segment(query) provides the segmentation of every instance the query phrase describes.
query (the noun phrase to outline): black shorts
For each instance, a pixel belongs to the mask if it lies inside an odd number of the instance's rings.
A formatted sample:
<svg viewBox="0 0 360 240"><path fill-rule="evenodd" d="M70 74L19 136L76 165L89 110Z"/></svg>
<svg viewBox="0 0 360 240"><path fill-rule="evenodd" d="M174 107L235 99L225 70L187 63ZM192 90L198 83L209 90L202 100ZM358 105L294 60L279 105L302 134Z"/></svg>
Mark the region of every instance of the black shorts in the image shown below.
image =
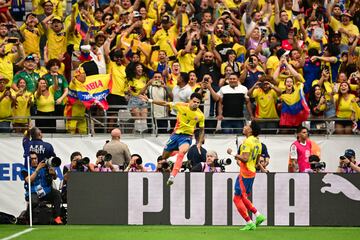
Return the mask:
<svg viewBox="0 0 360 240"><path fill-rule="evenodd" d="M111 106L118 105L124 105L124 108L126 108L127 104L126 98L118 95L110 94L107 97L107 101L109 105L109 111L119 111L120 109L120 107L113 107Z"/></svg>
<svg viewBox="0 0 360 240"><path fill-rule="evenodd" d="M353 122L350 120L345 120L341 121L335 121L335 124L338 124L343 126L344 127L351 126L352 128Z"/></svg>

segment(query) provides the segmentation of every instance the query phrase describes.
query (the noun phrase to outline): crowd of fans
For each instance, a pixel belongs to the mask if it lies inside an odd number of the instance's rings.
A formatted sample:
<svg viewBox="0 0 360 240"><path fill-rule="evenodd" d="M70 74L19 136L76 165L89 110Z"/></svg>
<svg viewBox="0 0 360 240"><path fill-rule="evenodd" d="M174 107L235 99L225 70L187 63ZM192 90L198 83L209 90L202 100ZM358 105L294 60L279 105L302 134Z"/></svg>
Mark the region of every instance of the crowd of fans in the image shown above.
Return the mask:
<svg viewBox="0 0 360 240"><path fill-rule="evenodd" d="M71 14L65 14L63 1L54 0L34 0L31 12L24 17L24 21L17 24L8 11L1 11L0 42L0 131L9 132L11 127L20 132L26 129L30 116L63 116L67 106L72 104L72 116L84 116L85 110L80 101L75 103L67 101L67 95L71 93L71 83L84 82L85 76L111 73L112 83L107 99L111 110L118 111L117 105L127 105L139 128L146 129L146 120L148 105L139 98L139 94L148 94L153 99L187 101L192 92L197 91L203 94L206 117L217 117L225 133L236 132L244 125L239 119L271 119L264 122L262 127L277 128L280 120L280 127L297 127L303 120L318 118L336 118L335 133L348 134L358 130L356 122L359 117L360 68L359 47L360 2L356 0L307 0L258 0L250 1L228 0L144 0L97 0L80 0L72 4ZM73 122L68 121L67 130L73 133L86 131L86 123L80 120ZM56 124L54 119L36 119L37 126L54 131ZM176 113L163 107L153 108L155 118L168 117ZM320 129L325 123L317 120L311 127ZM294 118L288 118L289 113L299 114Z"/></svg>

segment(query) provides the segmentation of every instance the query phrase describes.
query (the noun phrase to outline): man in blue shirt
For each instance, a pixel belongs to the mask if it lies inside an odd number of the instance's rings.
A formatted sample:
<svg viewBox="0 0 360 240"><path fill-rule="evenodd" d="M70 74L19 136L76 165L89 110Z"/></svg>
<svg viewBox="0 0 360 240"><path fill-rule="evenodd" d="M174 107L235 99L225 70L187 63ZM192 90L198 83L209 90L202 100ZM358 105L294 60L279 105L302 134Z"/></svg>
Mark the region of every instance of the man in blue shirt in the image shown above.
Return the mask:
<svg viewBox="0 0 360 240"><path fill-rule="evenodd" d="M60 192L52 187L52 180L57 177L54 169L46 165L45 161L39 161L38 156L34 151L29 151L30 163L30 177L28 174L28 170L25 166L21 172L25 182L24 184L25 192L25 200L29 202L29 195L31 196L32 206L33 209L38 205L40 201L48 201L52 203L54 208L54 222L57 224L62 224L62 221L60 217L60 211L61 197ZM31 184L31 194L29 194L29 180Z"/></svg>
<svg viewBox="0 0 360 240"><path fill-rule="evenodd" d="M36 127L33 127L25 133L23 140L24 158L24 166L27 167L27 157L29 156L29 152L32 151L36 153L40 162L44 160L45 159L49 159L52 157L56 157L53 147L51 144L42 140L42 133L40 129ZM30 139L31 136L31 141Z"/></svg>

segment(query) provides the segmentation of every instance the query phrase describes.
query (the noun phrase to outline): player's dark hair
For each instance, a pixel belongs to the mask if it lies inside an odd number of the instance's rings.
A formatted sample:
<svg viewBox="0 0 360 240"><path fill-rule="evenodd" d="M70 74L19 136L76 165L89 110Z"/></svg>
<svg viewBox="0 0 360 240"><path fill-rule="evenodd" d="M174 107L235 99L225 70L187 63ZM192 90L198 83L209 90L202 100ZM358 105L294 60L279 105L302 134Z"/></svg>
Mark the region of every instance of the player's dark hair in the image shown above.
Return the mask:
<svg viewBox="0 0 360 240"><path fill-rule="evenodd" d="M308 128L307 128L303 126L299 126L297 129L296 133L299 134L297 133L301 133L302 130L307 129L305 130L309 131Z"/></svg>
<svg viewBox="0 0 360 240"><path fill-rule="evenodd" d="M251 121L250 128L251 126L252 131L252 135L256 137L260 134L261 130L261 129L257 122L255 121Z"/></svg>
<svg viewBox="0 0 360 240"><path fill-rule="evenodd" d="M200 100L202 100L202 95L200 93L196 92L195 92L191 94L190 99L196 98Z"/></svg>

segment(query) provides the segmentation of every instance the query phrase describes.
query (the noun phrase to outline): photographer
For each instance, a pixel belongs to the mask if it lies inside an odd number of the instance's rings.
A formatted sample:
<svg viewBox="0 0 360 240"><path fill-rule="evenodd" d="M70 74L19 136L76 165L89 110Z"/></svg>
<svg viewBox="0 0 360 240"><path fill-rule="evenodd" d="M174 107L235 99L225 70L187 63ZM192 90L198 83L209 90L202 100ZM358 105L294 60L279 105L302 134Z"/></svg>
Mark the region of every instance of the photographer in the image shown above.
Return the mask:
<svg viewBox="0 0 360 240"><path fill-rule="evenodd" d="M339 165L337 169L337 172L340 173L356 173L360 172L360 163L357 163L355 157L355 151L351 149L346 149L344 155L342 156L340 156Z"/></svg>
<svg viewBox="0 0 360 240"><path fill-rule="evenodd" d="M143 162L141 156L138 154L132 154L131 157L130 162L126 169L125 168L124 172L146 172L146 170L143 166L142 164Z"/></svg>
<svg viewBox="0 0 360 240"><path fill-rule="evenodd" d="M231 159L229 163L227 158L224 162L224 160L219 160L218 157L217 153L215 151L209 150L206 154L206 162L201 162L194 166L191 171L194 172L221 172L225 171L224 165L226 165L230 164L231 163Z"/></svg>
<svg viewBox="0 0 360 240"><path fill-rule="evenodd" d="M66 203L67 201L67 182L69 178L69 172L93 172L95 171L94 166L90 165L90 161L88 157L86 157L82 158L82 154L79 152L73 152L70 157L70 159L71 163L65 165L63 169L63 175L64 179L61 188L61 194L63 202Z"/></svg>
<svg viewBox="0 0 360 240"><path fill-rule="evenodd" d="M117 165L113 165L111 159L112 159L112 155L103 150L99 150L96 154L97 159L96 162L96 167L95 171L102 172L117 172L119 171L119 167Z"/></svg>
<svg viewBox="0 0 360 240"><path fill-rule="evenodd" d="M21 172L25 182L24 186L25 190L25 200L29 202L29 188L28 184L30 179L31 187L31 194L32 208L34 208L38 205L40 201L48 201L52 203L54 208L54 222L57 224L62 224L62 221L60 217L60 211L61 197L60 192L52 187L52 181L57 178L56 173L53 167L52 161L47 160L40 161L39 163L37 153L31 150L29 154L30 158L30 178L28 175L28 170L25 166ZM56 159L54 158L51 160L58 160L56 166L60 166L61 162L59 158Z"/></svg>
<svg viewBox="0 0 360 240"><path fill-rule="evenodd" d="M171 173L172 169L172 163L170 162L168 162L164 159L163 159L161 155L157 158L157 165L156 172L169 173Z"/></svg>
<svg viewBox="0 0 360 240"><path fill-rule="evenodd" d="M314 173L316 173L325 172L325 168L326 166L325 162L321 162L319 157L316 155L310 155L309 158L310 168L312 169L306 169L305 172Z"/></svg>
<svg viewBox="0 0 360 240"><path fill-rule="evenodd" d="M266 158L265 154L261 154L256 164L256 172L264 173L268 173L269 171L269 170L265 168L267 167L268 163L266 160Z"/></svg>

